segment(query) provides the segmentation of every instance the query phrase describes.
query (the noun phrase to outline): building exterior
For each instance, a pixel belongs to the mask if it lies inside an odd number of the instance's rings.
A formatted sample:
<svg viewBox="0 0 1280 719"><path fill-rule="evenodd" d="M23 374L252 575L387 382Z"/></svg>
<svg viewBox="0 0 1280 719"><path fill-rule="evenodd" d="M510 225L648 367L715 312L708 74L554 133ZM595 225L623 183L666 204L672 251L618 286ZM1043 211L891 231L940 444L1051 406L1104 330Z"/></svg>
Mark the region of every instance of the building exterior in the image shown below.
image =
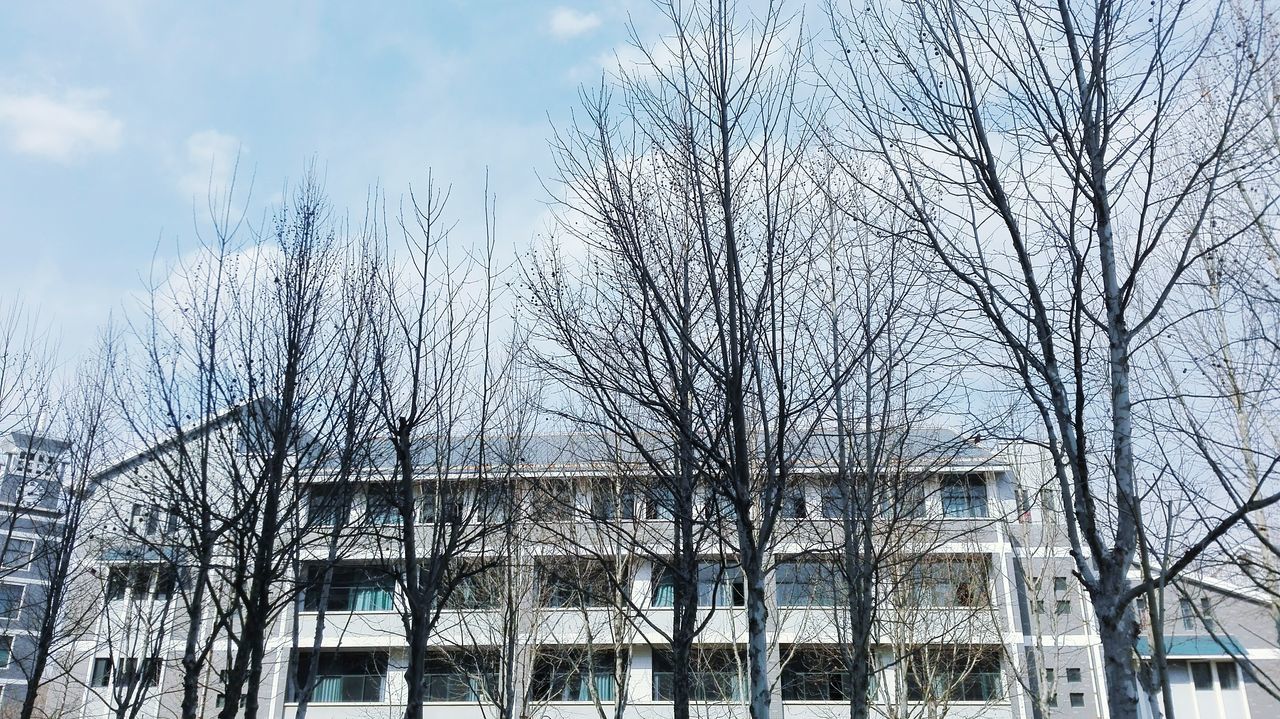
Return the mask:
<svg viewBox="0 0 1280 719"><path fill-rule="evenodd" d="M44 588L47 582L48 556L43 543L59 526L63 455L68 446L66 442L31 433L12 431L0 437L0 706L8 713L23 702L35 634L43 614Z"/></svg>
<svg viewBox="0 0 1280 719"><path fill-rule="evenodd" d="M439 470L417 489L418 540L425 543L441 528L468 526L470 541L452 562L449 599L441 604L423 679L429 716L462 719L670 717L673 667L669 650L673 581L661 558L672 533L672 506L647 475L576 434L532 438L497 467L432 460ZM948 432L928 432L936 451L914 454L903 487L882 506L899 520L896 543L881 542L871 696L876 714L897 717L1104 717L1100 643L1063 539L1044 457L1028 445L986 445ZM407 642L398 509L387 498L391 454L371 451L362 470L339 481L332 467L311 467L290 504L300 541L293 574L281 581L279 614L269 635L262 682L255 688L261 718L295 719L303 703L313 719L398 716L406 699ZM98 582L76 595L101 606L97 623L76 643L74 669L51 689L46 708L50 715L165 719L178 716L184 650L192 636L207 637L215 616L191 611L195 583L181 538L185 521L162 488L175 479L165 459L182 448L163 443L115 464L97 481L95 534L81 551ZM774 715L807 719L848 716L846 656L842 642L855 619L842 606L837 565L847 495L831 482L831 464L819 458L796 467L771 556L768 635ZM1191 601L1199 614L1167 614L1178 624L1165 635L1178 717L1280 717L1280 703L1260 689L1240 660L1261 671L1280 670L1264 602L1248 592L1190 579L1165 596L1178 608ZM720 500L710 491L699 509L698 632L692 657L694 713L698 716L745 716L745 590ZM216 435L208 476L234 476L240 424L227 414L185 434L185 442ZM226 707L227 644L214 640L199 680L199 716L214 717Z"/></svg>

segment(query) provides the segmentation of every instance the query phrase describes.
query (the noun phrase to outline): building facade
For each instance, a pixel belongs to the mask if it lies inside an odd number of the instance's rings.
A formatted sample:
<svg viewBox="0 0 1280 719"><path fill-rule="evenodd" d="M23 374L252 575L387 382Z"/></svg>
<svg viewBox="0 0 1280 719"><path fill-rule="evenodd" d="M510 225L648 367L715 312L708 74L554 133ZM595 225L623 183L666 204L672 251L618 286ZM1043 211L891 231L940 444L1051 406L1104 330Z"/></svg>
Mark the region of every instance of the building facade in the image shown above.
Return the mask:
<svg viewBox="0 0 1280 719"><path fill-rule="evenodd" d="M461 719L670 717L675 669L670 649L675 580L667 560L677 510L669 493L634 463L599 460L606 454L579 435L555 435L532 439L498 469L437 462L414 492L415 541L431 547L448 531L466 539L449 564L422 675L428 715ZM1029 445L991 446L944 432L930 432L939 451L914 455L895 490L879 500L876 577L870 698L876 715L899 717L1105 717L1100 642L1063 536L1045 457ZM260 683L253 688L260 718L294 719L304 707L313 719L401 716L407 698L408 644L401 509L392 498L393 463L386 452L371 452L362 470L339 478L336 469L312 466L289 503L299 543L281 583ZM126 459L98 478L96 534L81 550L97 581L76 596L101 605L96 625L76 642L74 668L51 689L47 711L63 716L169 719L180 715L183 651L219 626L215 609L191 611L196 582L181 539L187 520L161 489L175 480L162 446ZM767 635L773 715L806 719L848 716L850 654L844 641L860 622L842 599L849 493L835 481L831 463L816 459L793 468L769 560ZM1188 579L1166 593L1166 644L1177 716L1200 719L1280 716L1280 705L1255 680L1253 672L1279 669L1265 601L1247 591ZM688 688L695 716L746 716L746 589L724 500L708 488L697 507L697 623ZM199 716L226 713L227 644L214 639L199 677ZM235 423L214 422L192 434L235 432ZM234 448L208 466L234 465ZM235 587L208 587L230 599Z"/></svg>

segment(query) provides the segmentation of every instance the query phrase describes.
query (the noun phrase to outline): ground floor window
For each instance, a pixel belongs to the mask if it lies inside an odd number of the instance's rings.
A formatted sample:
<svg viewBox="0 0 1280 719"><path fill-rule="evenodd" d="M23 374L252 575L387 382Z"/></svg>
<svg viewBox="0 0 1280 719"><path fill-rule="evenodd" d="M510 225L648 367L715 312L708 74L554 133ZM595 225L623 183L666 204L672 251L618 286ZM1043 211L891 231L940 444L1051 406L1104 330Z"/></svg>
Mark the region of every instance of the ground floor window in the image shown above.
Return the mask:
<svg viewBox="0 0 1280 719"><path fill-rule="evenodd" d="M851 695L851 673L849 669L849 657L842 652L837 645L786 647L783 651L783 665L781 675L782 697L784 701L802 701L815 702L846 701ZM868 695L874 695L874 677L869 677Z"/></svg>

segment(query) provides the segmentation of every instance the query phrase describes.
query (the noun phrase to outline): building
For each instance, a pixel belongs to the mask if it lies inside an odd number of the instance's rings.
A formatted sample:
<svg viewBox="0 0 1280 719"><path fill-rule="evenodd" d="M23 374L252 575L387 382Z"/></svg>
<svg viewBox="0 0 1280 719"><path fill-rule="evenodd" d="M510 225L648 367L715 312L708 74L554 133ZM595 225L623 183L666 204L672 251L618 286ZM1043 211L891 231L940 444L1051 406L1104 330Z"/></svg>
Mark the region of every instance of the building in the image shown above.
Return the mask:
<svg viewBox="0 0 1280 719"><path fill-rule="evenodd" d="M535 437L478 470L466 449L423 450L424 479L415 496L420 542L447 528L471 538L453 562L422 677L429 715L451 719L514 718L619 719L614 708L624 700L623 717L670 717L674 667L669 647L674 582L660 558L672 532L672 500L631 461L573 434ZM990 446L949 432L931 431L916 440L893 493L876 501L901 531L879 568L871 695L877 713L895 716L1012 717L1105 716L1100 643L1062 537L1044 456L1027 445ZM308 686L307 715L316 719L397 715L406 699L407 641L399 546L400 510L390 498L392 454L383 446L370 449L357 473L340 476L332 464L305 466L290 506L301 543L267 645L262 682L255 689L261 718L294 719ZM49 693L49 712L79 717L177 717L182 693L181 658L189 639L207 640L214 615L190 611L195 585L182 510L165 487L177 480L171 467L202 465L205 485L230 494L245 444L234 410L184 432L184 440L205 446L204 463L181 462L185 449L169 440L125 459L100 475L95 492L96 532L81 550L97 581L77 595L101 607L97 622L75 645L76 667ZM818 452L797 466L783 509L768 590L773 713L806 719L847 716L848 673L842 638L858 620L842 607L835 564L849 494L832 482L832 465ZM1261 637L1270 618L1247 592L1189 580L1183 584L1199 612L1166 634L1178 707L1194 705L1197 719L1280 716L1280 703L1259 688L1238 660L1268 671L1280 667ZM708 491L700 505L697 590L700 624L691 661L696 716L744 716L745 595L721 498ZM226 642L211 641L198 681L199 716L213 717L226 706ZM205 589L231 593L214 578Z"/></svg>
<svg viewBox="0 0 1280 719"><path fill-rule="evenodd" d="M66 442L27 432L13 431L0 436L0 706L7 712L14 711L25 696L34 638L42 618L50 555L44 543L56 532L60 522L63 456L68 447Z"/></svg>

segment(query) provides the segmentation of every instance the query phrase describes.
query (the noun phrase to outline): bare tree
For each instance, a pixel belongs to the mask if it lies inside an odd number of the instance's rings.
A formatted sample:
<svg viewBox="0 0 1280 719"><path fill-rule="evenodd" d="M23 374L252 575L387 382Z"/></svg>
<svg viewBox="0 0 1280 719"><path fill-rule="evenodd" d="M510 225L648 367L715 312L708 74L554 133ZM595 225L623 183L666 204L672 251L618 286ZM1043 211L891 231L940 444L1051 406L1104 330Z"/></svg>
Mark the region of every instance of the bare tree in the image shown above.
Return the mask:
<svg viewBox="0 0 1280 719"><path fill-rule="evenodd" d="M1133 648L1138 630L1130 604L1152 584L1176 575L1240 519L1275 500L1262 486L1199 525L1160 577L1130 582L1143 513L1141 468L1152 452L1137 441L1137 429L1149 423L1140 391L1152 365L1148 341L1183 319L1170 302L1187 276L1212 251L1253 224L1251 216L1220 217L1215 210L1237 180L1264 169L1267 156L1241 150L1256 121L1246 110L1256 97L1253 65L1244 61L1219 82L1223 90L1210 123L1192 119L1197 92L1191 79L1215 33L1240 31L1232 53L1252 53L1258 39L1251 24L1229 29L1218 6L1179 3L1153 8L1123 1L1085 5L988 2L973 5L941 0L893 7L879 3L830 6L837 70L824 71L850 123L850 136L896 185L892 194L912 216L919 241L951 276L957 293L971 302L973 322L984 322L993 336L990 351L978 359L1005 374L1008 385L1034 407L1039 439L1053 456L1076 570L1100 624L1110 714L1120 718L1136 716L1138 704ZM1236 228L1210 240L1204 232L1214 220ZM1178 141L1187 135L1202 138L1191 152Z"/></svg>

